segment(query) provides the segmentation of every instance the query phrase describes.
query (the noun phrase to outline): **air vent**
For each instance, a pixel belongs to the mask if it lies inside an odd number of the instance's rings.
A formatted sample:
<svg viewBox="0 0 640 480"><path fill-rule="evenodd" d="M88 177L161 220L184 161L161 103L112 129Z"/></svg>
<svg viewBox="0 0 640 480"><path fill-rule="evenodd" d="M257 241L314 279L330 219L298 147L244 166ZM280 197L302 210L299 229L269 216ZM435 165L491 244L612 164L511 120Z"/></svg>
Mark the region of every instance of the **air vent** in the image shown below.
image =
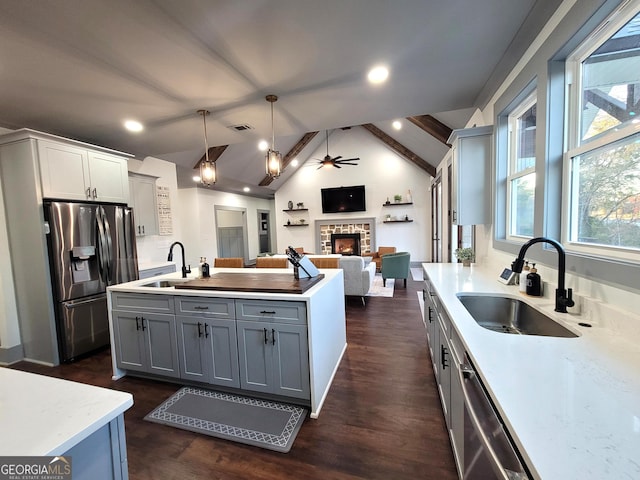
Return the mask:
<svg viewBox="0 0 640 480"><path fill-rule="evenodd" d="M233 130L238 131L252 130L254 128L248 124L239 124L235 125L232 125L227 127Z"/></svg>

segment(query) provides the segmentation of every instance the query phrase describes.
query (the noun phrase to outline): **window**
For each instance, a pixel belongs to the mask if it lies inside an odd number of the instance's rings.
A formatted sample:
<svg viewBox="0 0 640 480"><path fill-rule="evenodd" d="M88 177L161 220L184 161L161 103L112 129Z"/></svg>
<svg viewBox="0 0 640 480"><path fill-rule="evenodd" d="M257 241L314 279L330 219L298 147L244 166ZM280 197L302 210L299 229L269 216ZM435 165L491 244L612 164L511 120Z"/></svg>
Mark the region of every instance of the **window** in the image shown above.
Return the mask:
<svg viewBox="0 0 640 480"><path fill-rule="evenodd" d="M536 175L535 171L536 115L536 93L535 91L508 116L508 128L509 132L507 189L508 235L514 237L533 237L534 227L534 212Z"/></svg>
<svg viewBox="0 0 640 480"><path fill-rule="evenodd" d="M565 210L567 214L563 236L570 249L612 257L640 260L640 16L636 2L634 15L619 15L613 17L572 55L567 63L569 110L569 147L565 157Z"/></svg>

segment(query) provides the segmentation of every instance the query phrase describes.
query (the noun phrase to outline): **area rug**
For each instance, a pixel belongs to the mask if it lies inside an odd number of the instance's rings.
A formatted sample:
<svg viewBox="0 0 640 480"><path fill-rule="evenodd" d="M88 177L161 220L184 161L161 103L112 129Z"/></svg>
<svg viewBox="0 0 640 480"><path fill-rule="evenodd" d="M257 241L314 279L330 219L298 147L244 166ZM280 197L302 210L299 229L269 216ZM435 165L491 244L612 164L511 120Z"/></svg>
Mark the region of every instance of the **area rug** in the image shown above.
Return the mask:
<svg viewBox="0 0 640 480"><path fill-rule="evenodd" d="M410 269L411 274L414 281L422 281L424 280L423 276L423 272L422 268L421 268L414 267Z"/></svg>
<svg viewBox="0 0 640 480"><path fill-rule="evenodd" d="M183 387L145 417L145 420L220 438L285 453L289 451L306 417L307 410L303 407L191 387Z"/></svg>
<svg viewBox="0 0 640 480"><path fill-rule="evenodd" d="M386 279L386 288L383 284L383 280L381 274L377 273L374 278L373 284L371 288L367 294L367 296L378 297L393 297L394 285L395 279Z"/></svg>

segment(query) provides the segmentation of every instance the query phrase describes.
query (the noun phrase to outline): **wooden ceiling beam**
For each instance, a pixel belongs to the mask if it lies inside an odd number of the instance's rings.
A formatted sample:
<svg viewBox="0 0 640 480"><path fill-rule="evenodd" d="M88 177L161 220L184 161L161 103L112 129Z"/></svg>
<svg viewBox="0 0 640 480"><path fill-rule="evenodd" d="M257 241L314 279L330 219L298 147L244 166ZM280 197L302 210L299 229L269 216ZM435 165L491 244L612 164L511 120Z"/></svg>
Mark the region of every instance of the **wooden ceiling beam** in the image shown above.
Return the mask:
<svg viewBox="0 0 640 480"><path fill-rule="evenodd" d="M446 143L453 130L430 115L422 115L420 116L406 117L409 121L444 144L450 147L451 145Z"/></svg>
<svg viewBox="0 0 640 480"><path fill-rule="evenodd" d="M308 144L318 133L318 131L313 132L309 132L304 135L289 151L283 158L282 164L281 171L284 172L285 168L289 165L294 158L300 154L300 153ZM274 178L267 175L259 183L260 186L268 186L273 182Z"/></svg>
<svg viewBox="0 0 640 480"><path fill-rule="evenodd" d="M217 161L224 152L228 147L228 145L223 145L221 146L209 147L208 152L209 160L213 162ZM197 169L200 168L200 164L206 159L206 155L203 155L200 160L196 163L193 169Z"/></svg>
<svg viewBox="0 0 640 480"><path fill-rule="evenodd" d="M396 152L404 157L412 163L433 177L436 177L436 168L428 163L423 159L400 143L372 124L363 124L362 127L369 131L373 135Z"/></svg>

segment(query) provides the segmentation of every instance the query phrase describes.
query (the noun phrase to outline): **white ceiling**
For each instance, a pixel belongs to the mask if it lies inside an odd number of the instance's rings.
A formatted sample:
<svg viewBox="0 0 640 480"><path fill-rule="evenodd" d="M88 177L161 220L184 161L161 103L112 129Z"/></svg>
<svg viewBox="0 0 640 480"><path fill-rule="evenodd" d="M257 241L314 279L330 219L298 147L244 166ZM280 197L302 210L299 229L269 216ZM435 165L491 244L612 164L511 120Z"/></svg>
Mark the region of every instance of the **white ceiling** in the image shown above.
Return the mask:
<svg viewBox="0 0 640 480"><path fill-rule="evenodd" d="M429 113L452 128L461 128L509 70L561 0L134 0L0 0L0 126L41 130L135 154L140 159L150 155L177 163L185 179L204 152L202 118L195 111L204 107L212 112L207 121L209 146L231 145L217 163L221 180L216 188L234 190L249 184L254 194L270 195L287 177L287 172L265 189L256 186L264 176L262 154L256 150L257 141L271 137L270 109L264 95L279 95L274 110L277 149L285 154L306 132L373 123L434 166L442 157L446 147L408 122L400 133L389 129L390 120ZM382 86L369 86L365 73L375 64L386 64L390 70L389 80ZM147 126L141 134L131 134L121 127L125 119L137 119ZM305 161L325 140L320 134L299 156ZM253 129L238 133L228 126L248 123Z"/></svg>

